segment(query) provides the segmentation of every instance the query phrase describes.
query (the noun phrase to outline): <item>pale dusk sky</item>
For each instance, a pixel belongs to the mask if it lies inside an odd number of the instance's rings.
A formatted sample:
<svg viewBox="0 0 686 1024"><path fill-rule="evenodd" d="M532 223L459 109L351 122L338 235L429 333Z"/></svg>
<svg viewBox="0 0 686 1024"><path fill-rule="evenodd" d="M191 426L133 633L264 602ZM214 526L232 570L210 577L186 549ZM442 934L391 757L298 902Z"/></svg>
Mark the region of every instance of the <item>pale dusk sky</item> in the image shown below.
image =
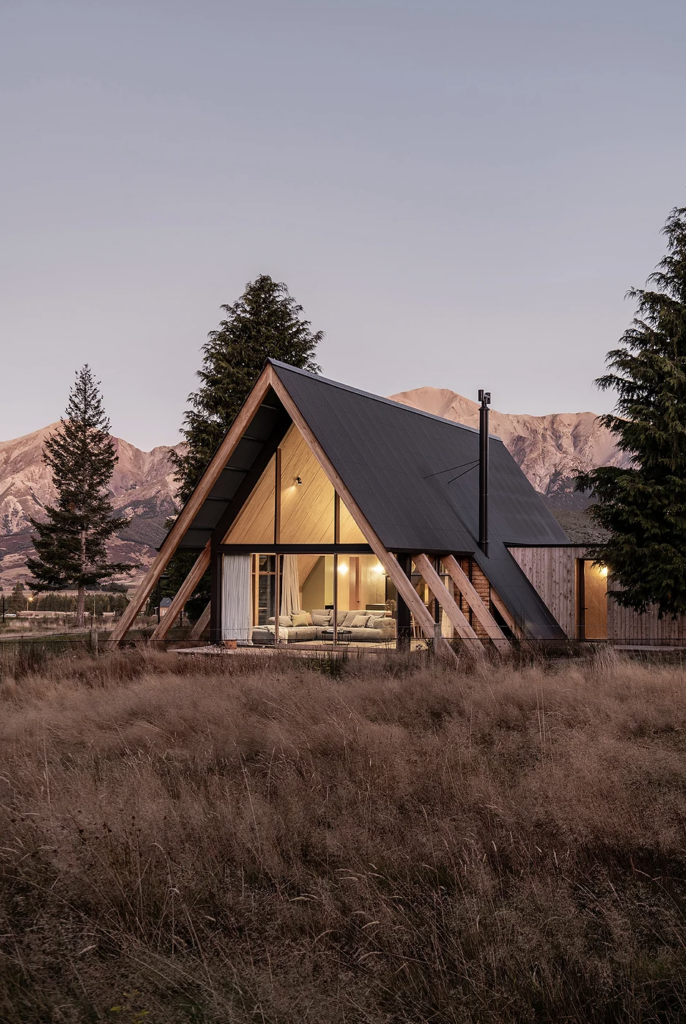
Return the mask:
<svg viewBox="0 0 686 1024"><path fill-rule="evenodd" d="M87 360L101 382L114 433L144 448L175 442L205 336L248 281L262 272L286 282L316 328L327 332L318 357L326 375L383 395L423 385L449 388L474 399L479 386L492 390L494 407L507 412L604 411L612 402L591 384L634 312L623 296L630 285L642 285L665 249L659 230L673 205L686 205L685 65L686 4L679 2L508 0L338 0L192 0L0 0L2 274L0 278L0 440L41 428L61 415L75 370Z"/></svg>

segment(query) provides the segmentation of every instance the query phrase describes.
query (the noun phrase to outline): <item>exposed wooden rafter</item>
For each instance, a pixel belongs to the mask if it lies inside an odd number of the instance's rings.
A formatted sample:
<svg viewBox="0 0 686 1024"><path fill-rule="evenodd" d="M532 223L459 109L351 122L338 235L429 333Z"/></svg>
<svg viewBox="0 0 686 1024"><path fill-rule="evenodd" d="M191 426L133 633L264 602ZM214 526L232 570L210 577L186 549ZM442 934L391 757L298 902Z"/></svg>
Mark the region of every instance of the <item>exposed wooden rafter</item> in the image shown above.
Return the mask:
<svg viewBox="0 0 686 1024"><path fill-rule="evenodd" d="M510 646L502 631L487 607L453 555L442 558L443 564L455 585L471 609L474 615L498 650L503 653L509 651Z"/></svg>
<svg viewBox="0 0 686 1024"><path fill-rule="evenodd" d="M514 617L501 599L496 591L491 586L491 600L494 606L498 611L507 625L515 636L521 636L521 630L518 626Z"/></svg>
<svg viewBox="0 0 686 1024"><path fill-rule="evenodd" d="M466 648L477 659L482 658L484 653L482 644L469 622L455 601L450 591L446 588L431 561L426 554L414 554L413 560L417 569L421 574L430 591L450 620L462 640L467 641Z"/></svg>

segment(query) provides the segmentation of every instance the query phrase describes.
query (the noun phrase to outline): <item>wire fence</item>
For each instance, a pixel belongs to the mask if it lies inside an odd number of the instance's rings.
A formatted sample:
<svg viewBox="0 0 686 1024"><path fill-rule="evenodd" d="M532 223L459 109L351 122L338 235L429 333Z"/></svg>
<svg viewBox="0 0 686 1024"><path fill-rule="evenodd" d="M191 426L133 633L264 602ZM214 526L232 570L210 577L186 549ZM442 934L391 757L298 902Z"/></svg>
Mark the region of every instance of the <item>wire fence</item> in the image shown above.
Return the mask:
<svg viewBox="0 0 686 1024"><path fill-rule="evenodd" d="M412 640L411 644L398 647L395 640L374 644L345 643L334 646L330 644L281 642L265 646L231 643L209 644L206 639L191 640L188 627L173 629L164 640L151 640L151 629L131 631L119 645L110 643L110 630L96 630L45 635L0 635L0 676L39 671L53 659L100 658L116 655L171 652L178 656L193 657L230 655L314 657L359 658L377 655L392 657L433 656L437 651L432 640ZM510 654L514 663L520 664L596 657L601 651L614 652L636 659L683 664L686 647L686 642L624 638L620 641L594 640L511 640ZM449 640L450 645L459 656L469 654L470 645L481 641ZM494 648L487 644L482 649L490 656L496 656Z"/></svg>

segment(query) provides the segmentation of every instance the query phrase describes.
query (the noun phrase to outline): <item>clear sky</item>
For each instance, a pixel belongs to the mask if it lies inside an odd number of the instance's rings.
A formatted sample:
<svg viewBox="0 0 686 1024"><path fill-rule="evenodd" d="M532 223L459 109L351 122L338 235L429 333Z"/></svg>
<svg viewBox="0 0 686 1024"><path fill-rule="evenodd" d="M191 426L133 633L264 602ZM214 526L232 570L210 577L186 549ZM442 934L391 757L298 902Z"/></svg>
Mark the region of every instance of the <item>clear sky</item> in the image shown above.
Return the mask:
<svg viewBox="0 0 686 1024"><path fill-rule="evenodd" d="M75 369L87 360L100 378L114 432L144 448L175 441L205 337L248 281L263 271L286 283L316 328L327 332L319 358L326 375L384 395L423 385L449 388L471 397L487 386L496 408L507 412L602 411L612 403L591 385L633 312L624 292L644 281L664 250L659 230L673 205L686 205L686 2L680 0L253 0L0 0L0 440L15 437L55 420L63 411Z"/></svg>

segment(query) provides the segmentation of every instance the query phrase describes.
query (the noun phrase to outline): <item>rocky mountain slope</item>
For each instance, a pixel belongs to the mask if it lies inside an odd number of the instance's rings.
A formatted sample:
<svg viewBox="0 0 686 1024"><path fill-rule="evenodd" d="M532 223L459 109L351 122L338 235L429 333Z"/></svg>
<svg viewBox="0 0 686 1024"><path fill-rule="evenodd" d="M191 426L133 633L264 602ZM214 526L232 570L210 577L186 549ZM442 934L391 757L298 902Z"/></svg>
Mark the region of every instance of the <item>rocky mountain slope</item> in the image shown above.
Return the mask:
<svg viewBox="0 0 686 1024"><path fill-rule="evenodd" d="M131 523L110 545L111 557L147 567L164 535L164 521L173 511L174 479L167 446L161 446L149 452L143 452L122 439L114 438L118 459L110 486L113 505L118 513L132 517ZM0 442L0 584L6 592L18 581L26 578L25 560L32 552L29 517L40 519L44 506L54 500L55 494L50 470L42 460L42 447L45 439L59 424L52 425L11 441Z"/></svg>
<svg viewBox="0 0 686 1024"><path fill-rule="evenodd" d="M490 415L490 432L499 436L536 489L545 497L548 505L554 510L581 510L588 506L588 497L574 492L573 479L578 472L605 465L628 466L627 457L616 450L611 433L599 424L595 414L590 412L549 414L544 416L500 413L493 408ZM479 424L479 404L449 390L425 387L390 396L394 400L424 411L477 428Z"/></svg>

